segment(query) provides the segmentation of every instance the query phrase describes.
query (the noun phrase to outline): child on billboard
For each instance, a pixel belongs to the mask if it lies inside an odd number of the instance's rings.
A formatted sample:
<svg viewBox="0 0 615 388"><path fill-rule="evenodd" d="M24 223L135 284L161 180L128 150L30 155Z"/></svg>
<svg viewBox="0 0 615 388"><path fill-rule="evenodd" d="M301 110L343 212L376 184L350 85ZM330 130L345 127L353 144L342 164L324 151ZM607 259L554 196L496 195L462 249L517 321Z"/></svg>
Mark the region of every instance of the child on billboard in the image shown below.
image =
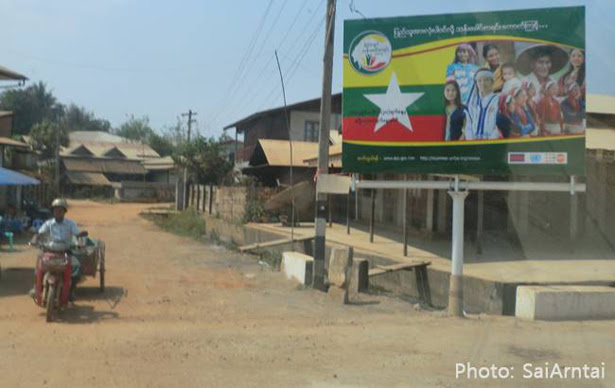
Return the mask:
<svg viewBox="0 0 615 388"><path fill-rule="evenodd" d="M461 101L464 105L467 103L472 86L473 86L475 74L479 68L476 64L476 54L471 45L465 43L459 45L456 50L454 62L447 67L446 76L446 81L456 81L459 87L461 95Z"/></svg>
<svg viewBox="0 0 615 388"><path fill-rule="evenodd" d="M444 141L450 141L463 140L465 130L467 111L467 107L462 104L461 100L459 87L456 81L447 81L444 88L446 123Z"/></svg>
<svg viewBox="0 0 615 388"><path fill-rule="evenodd" d="M466 129L466 133L465 140L489 140L498 139L502 137L501 133L497 126L497 119L499 111L499 94L493 91L494 79L494 74L490 70L484 69L479 69L475 75L475 81L468 100L469 124Z"/></svg>

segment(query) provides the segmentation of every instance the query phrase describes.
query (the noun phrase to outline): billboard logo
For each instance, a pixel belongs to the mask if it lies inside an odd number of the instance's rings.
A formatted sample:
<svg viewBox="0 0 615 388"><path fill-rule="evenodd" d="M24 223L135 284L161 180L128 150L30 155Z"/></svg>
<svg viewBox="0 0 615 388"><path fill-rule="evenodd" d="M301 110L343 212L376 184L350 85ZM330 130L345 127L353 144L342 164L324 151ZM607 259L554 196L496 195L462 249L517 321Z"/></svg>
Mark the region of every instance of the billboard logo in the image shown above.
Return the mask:
<svg viewBox="0 0 615 388"><path fill-rule="evenodd" d="M543 155L539 154L531 154L530 157L530 162L533 164L541 164L543 161Z"/></svg>
<svg viewBox="0 0 615 388"><path fill-rule="evenodd" d="M567 152L528 152L524 153L519 152L515 153L508 153L508 164L532 164L536 165L540 164L545 165L560 165L567 164Z"/></svg>
<svg viewBox="0 0 615 388"><path fill-rule="evenodd" d="M526 161L525 153L510 153L508 154L509 158L508 159L509 163L525 163Z"/></svg>
<svg viewBox="0 0 615 388"><path fill-rule="evenodd" d="M390 42L384 34L376 31L365 31L355 37L350 46L349 51L349 61L354 70L365 75L371 75L379 73L385 69L391 61L392 55L392 47Z"/></svg>

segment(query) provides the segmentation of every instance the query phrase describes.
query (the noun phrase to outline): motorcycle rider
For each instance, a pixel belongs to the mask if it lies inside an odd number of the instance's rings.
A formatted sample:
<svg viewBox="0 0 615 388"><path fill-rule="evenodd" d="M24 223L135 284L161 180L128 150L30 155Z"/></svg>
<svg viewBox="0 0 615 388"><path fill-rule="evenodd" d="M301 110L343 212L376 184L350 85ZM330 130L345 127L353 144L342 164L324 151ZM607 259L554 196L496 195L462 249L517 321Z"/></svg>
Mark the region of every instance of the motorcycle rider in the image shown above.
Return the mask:
<svg viewBox="0 0 615 388"><path fill-rule="evenodd" d="M36 245L41 235L47 235L51 241L62 242L68 246L72 245L73 237L83 237L88 235L86 231L81 232L74 221L64 218L69 208L65 199L58 198L53 201L51 206L53 217L45 222L39 229L37 233L33 237L31 243ZM74 301L74 290L80 278L80 264L77 258L71 255L71 284L69 300Z"/></svg>

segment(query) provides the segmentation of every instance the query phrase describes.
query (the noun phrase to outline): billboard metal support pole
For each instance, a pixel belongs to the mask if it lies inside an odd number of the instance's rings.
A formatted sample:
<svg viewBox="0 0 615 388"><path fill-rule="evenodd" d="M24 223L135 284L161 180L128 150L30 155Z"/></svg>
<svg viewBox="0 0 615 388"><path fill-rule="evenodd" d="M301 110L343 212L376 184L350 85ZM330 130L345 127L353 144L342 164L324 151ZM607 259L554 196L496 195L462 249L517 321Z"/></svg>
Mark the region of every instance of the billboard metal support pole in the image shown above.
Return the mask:
<svg viewBox="0 0 615 388"><path fill-rule="evenodd" d="M450 316L460 317L464 317L463 304L463 272L464 250L464 209L465 199L468 195L468 191L461 191L459 183L458 175L455 179L455 184L454 189L448 192L453 201L452 250L452 267L450 279L448 312Z"/></svg>

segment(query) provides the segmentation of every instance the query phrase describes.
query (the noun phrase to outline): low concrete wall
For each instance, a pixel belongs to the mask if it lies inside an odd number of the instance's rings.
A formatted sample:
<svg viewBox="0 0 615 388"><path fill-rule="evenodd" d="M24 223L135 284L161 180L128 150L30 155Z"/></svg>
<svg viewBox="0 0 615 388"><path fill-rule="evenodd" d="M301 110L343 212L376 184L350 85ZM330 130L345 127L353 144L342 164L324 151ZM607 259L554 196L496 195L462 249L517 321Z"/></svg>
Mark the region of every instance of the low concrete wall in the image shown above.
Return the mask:
<svg viewBox="0 0 615 388"><path fill-rule="evenodd" d="M556 321L563 320L582 320L615 319L615 288L600 286L519 286L517 291L516 316L523 319Z"/></svg>

